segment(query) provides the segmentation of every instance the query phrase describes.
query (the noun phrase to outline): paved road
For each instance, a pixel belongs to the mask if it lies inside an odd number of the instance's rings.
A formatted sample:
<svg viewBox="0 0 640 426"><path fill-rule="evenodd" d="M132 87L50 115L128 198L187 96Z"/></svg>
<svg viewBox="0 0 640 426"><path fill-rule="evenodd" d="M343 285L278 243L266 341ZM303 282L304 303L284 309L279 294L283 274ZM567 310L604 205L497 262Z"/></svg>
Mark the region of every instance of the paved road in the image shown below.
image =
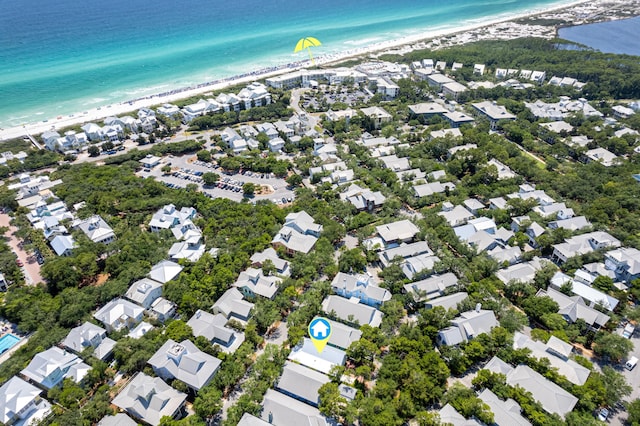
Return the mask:
<svg viewBox="0 0 640 426"><path fill-rule="evenodd" d="M43 281L40 272L40 266L35 259L35 257L26 252L22 247L22 242L16 238L14 234L18 229L18 228L10 224L11 217L4 213L0 213L0 227L5 227L9 228L5 235L8 239L9 245L17 256L23 263L24 265L22 269L25 279L26 284L30 285L34 285Z"/></svg>
<svg viewBox="0 0 640 426"><path fill-rule="evenodd" d="M632 371L627 370L623 365L614 365L613 367L619 372L623 374L629 384L632 388L632 392L630 396L625 399L628 403L636 399L640 398L640 367L636 366ZM608 421L609 424L617 426L622 426L628 415L626 410L618 410L612 414L612 415ZM629 358L634 356L640 359L640 333L637 329L631 340L635 347L629 355ZM616 330L616 332L620 332L622 330Z"/></svg>

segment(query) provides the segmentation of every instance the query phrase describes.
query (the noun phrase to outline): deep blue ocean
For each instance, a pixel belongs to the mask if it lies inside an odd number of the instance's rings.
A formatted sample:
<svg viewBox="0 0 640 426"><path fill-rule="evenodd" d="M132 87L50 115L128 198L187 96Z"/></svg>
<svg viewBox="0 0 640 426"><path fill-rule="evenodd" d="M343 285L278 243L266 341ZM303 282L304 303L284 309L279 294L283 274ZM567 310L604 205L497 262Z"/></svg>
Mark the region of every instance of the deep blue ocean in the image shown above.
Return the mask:
<svg viewBox="0 0 640 426"><path fill-rule="evenodd" d="M640 17L636 17L629 19L612 21L578 26L563 28L559 30L559 37L585 45L605 53L627 54L640 56Z"/></svg>
<svg viewBox="0 0 640 426"><path fill-rule="evenodd" d="M305 52L294 54L293 49L298 39L307 36L318 37L324 44L313 51L316 55L329 54L435 29L450 28L559 3L563 0L317 0L313 1L287 0L260 1L256 0L152 0L82 0L0 0L0 128L40 121L55 116L81 112L92 108L215 79L240 74L255 69L307 59Z"/></svg>

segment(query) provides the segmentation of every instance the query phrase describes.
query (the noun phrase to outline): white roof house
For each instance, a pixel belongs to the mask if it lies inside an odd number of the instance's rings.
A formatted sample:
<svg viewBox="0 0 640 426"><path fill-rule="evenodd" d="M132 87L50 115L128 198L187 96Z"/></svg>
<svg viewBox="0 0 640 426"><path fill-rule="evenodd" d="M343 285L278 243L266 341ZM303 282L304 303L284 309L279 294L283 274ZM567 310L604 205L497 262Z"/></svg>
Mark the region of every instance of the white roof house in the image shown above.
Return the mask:
<svg viewBox="0 0 640 426"><path fill-rule="evenodd" d="M414 239L419 232L419 228L410 221L405 219L395 222L382 225L376 227L376 232L384 241L386 248L395 243L408 242Z"/></svg>
<svg viewBox="0 0 640 426"><path fill-rule="evenodd" d="M492 129L495 129L498 121L503 120L515 120L516 116L508 112L505 107L497 105L496 103L489 101L482 101L484 102L474 103L472 105L479 114L489 119L490 123Z"/></svg>
<svg viewBox="0 0 640 426"><path fill-rule="evenodd" d="M351 203L357 210L361 211L365 210L370 211L374 210L382 206L386 200L386 198L380 191L372 192L371 190L362 188L355 184L352 184L347 190L346 192L340 194L340 198Z"/></svg>
<svg viewBox="0 0 640 426"><path fill-rule="evenodd" d="M84 363L81 358L71 352L67 352L57 347L52 347L35 355L26 368L21 371L21 375L34 383L39 385L46 389L50 389L58 385L66 378L70 378L77 382L81 380L91 367Z"/></svg>
<svg viewBox="0 0 640 426"><path fill-rule="evenodd" d="M531 352L531 356L539 359L544 358L548 360L551 366L557 369L559 373L572 383L578 385L583 385L587 380L591 371L587 368L568 358L573 348L573 346L560 340L552 335L546 344L541 342L532 340L527 336L517 331L514 335L513 349L528 348Z"/></svg>
<svg viewBox="0 0 640 426"><path fill-rule="evenodd" d="M72 236L68 235L57 235L51 240L50 244L52 248L58 256L67 256L71 255L72 250L77 246Z"/></svg>
<svg viewBox="0 0 640 426"><path fill-rule="evenodd" d="M276 389L283 393L310 405L318 407L320 401L318 391L321 386L331 381L327 375L290 361L286 361L281 376L276 385Z"/></svg>
<svg viewBox="0 0 640 426"><path fill-rule="evenodd" d="M116 342L106 336L106 330L96 325L89 322L85 322L80 326L73 328L62 342L63 346L80 355L87 347L93 347L93 356L99 359L103 360L111 354Z"/></svg>
<svg viewBox="0 0 640 426"><path fill-rule="evenodd" d="M177 305L173 302L169 300L162 297L158 297L152 304L150 308L150 314L155 317L159 321L163 323L169 319L175 316L177 309Z"/></svg>
<svg viewBox="0 0 640 426"><path fill-rule="evenodd" d="M335 367L344 365L346 358L346 352L333 346L326 346L321 353L318 352L312 342L309 338L303 338L303 341L293 348L288 357L288 359L296 362L316 371L327 374Z"/></svg>
<svg viewBox="0 0 640 426"><path fill-rule="evenodd" d="M443 217L452 227L464 224L475 217L471 212L461 205L456 205L453 209L446 211L439 212L438 215Z"/></svg>
<svg viewBox="0 0 640 426"><path fill-rule="evenodd" d="M559 271L551 278L550 284L555 288L560 289L564 284L571 283L572 288L571 290L574 294L579 296L592 307L599 305L608 310L613 311L619 303L618 299L607 294L595 288L578 281L576 281L567 275Z"/></svg>
<svg viewBox="0 0 640 426"><path fill-rule="evenodd" d="M577 398L560 387L525 365L519 365L514 368L505 363L495 356L485 367L487 369L493 372L505 374L507 378L507 384L514 386L519 386L532 394L533 398L539 402L545 411L557 414L564 418L568 413L572 411L578 400Z"/></svg>
<svg viewBox="0 0 640 426"><path fill-rule="evenodd" d="M331 327L331 333L329 337L328 344L339 349L345 350L354 342L360 340L362 333L360 330L332 320L327 319Z"/></svg>
<svg viewBox="0 0 640 426"><path fill-rule="evenodd" d="M451 191L455 190L456 186L454 183L448 182L440 183L442 182L432 182L413 186L414 195L417 197L424 197L432 195L438 193L443 193L447 191L447 190Z"/></svg>
<svg viewBox="0 0 640 426"><path fill-rule="evenodd" d="M440 306L446 310L453 309L457 308L457 305L465 300L469 295L465 292L458 292L445 296L437 297L437 298L429 300L424 304L427 309L432 309L435 307Z"/></svg>
<svg viewBox="0 0 640 426"><path fill-rule="evenodd" d="M283 275L288 276L290 272L289 269L289 262L279 257L277 253L272 247L269 247L264 250L253 254L250 259L254 268L262 268L264 264L267 260L271 261L276 270L279 275Z"/></svg>
<svg viewBox="0 0 640 426"><path fill-rule="evenodd" d="M379 253L379 259L383 266L387 267L394 259L398 258L405 259L420 255L426 254L430 256L434 254L426 241L417 241L417 242L406 244L402 244L398 246L384 250Z"/></svg>
<svg viewBox="0 0 640 426"><path fill-rule="evenodd" d="M445 291L449 288L458 285L458 278L452 273L447 273L440 275L432 276L423 280L404 285L404 292L412 295L414 300L417 302L436 298L444 295Z"/></svg>
<svg viewBox="0 0 640 426"><path fill-rule="evenodd" d="M133 283L129 288L125 294L126 298L138 304L146 309L149 309L151 305L156 299L162 295L162 284L154 280L144 278Z"/></svg>
<svg viewBox="0 0 640 426"><path fill-rule="evenodd" d="M502 400L495 395L492 391L486 388L478 396L490 409L494 416L494 424L501 426L530 426L531 424L527 419L522 416L520 405L512 399Z"/></svg>
<svg viewBox="0 0 640 426"><path fill-rule="evenodd" d="M574 236L565 240L563 243L553 245L554 250L551 258L563 263L572 257L589 253L599 249L610 248L617 248L621 246L621 242L609 234L602 231L596 231L590 233Z"/></svg>
<svg viewBox="0 0 640 426"><path fill-rule="evenodd" d="M96 243L100 243L107 244L115 240L115 235L112 229L100 216L96 215L84 220L75 222L71 226L79 228L86 234L89 239Z"/></svg>
<svg viewBox="0 0 640 426"><path fill-rule="evenodd" d="M118 413L112 416L111 415L103 417L97 424L96 426L136 426L139 424L130 418L127 414L123 413Z"/></svg>
<svg viewBox="0 0 640 426"><path fill-rule="evenodd" d="M440 258L432 254L427 253L423 253L415 256L408 257L402 262L400 266L403 272L408 279L413 279L416 275L426 271L431 271L440 260Z"/></svg>
<svg viewBox="0 0 640 426"><path fill-rule="evenodd" d="M599 147L589 150L584 154L590 162L597 162L601 164L606 167L614 165L618 163L618 156L604 148Z"/></svg>
<svg viewBox="0 0 640 426"><path fill-rule="evenodd" d="M535 274L548 262L535 256L531 261L518 264L507 267L496 272L496 277L505 284L512 282L531 283L535 277Z"/></svg>
<svg viewBox="0 0 640 426"><path fill-rule="evenodd" d="M552 286L546 290L540 289L535 296L541 297L548 296L559 305L558 313L564 317L569 323L573 323L579 318L584 320L590 327L597 329L603 326L609 321L610 317L593 308L586 305L583 299L579 296L568 296L556 290Z"/></svg>
<svg viewBox="0 0 640 426"><path fill-rule="evenodd" d="M302 212L290 213L285 217L285 223L281 229L272 240L273 247L281 246L285 247L288 252L292 254L296 252L307 253L313 248L322 231L322 225L316 224L313 218L305 212L301 211Z"/></svg>
<svg viewBox="0 0 640 426"><path fill-rule="evenodd" d="M121 299L113 299L96 312L93 316L94 318L102 323L109 332L114 331L118 331L124 328L131 328L137 324L142 320L144 310L145 309L127 300Z"/></svg>
<svg viewBox="0 0 640 426"><path fill-rule="evenodd" d="M248 413L244 413L239 422L236 426L269 426L272 424L270 423L252 415L252 414Z"/></svg>
<svg viewBox="0 0 640 426"><path fill-rule="evenodd" d="M361 303L376 307L391 299L391 293L386 289L377 286L368 275L360 274L356 275L339 272L332 281L331 286L333 291L337 294L346 298L357 297Z"/></svg>
<svg viewBox="0 0 640 426"><path fill-rule="evenodd" d="M261 418L269 424L280 426L296 425L311 426L329 426L328 422L318 409L311 406L272 389L268 389L264 398Z"/></svg>
<svg viewBox="0 0 640 426"><path fill-rule="evenodd" d="M192 342L188 340L178 343L169 338L147 362L153 367L156 374L167 381L177 379L183 382L196 391L207 385L212 379L221 364L221 360L203 352L196 347Z"/></svg>
<svg viewBox="0 0 640 426"><path fill-rule="evenodd" d="M163 284L164 284L173 279L182 271L183 267L173 261L163 260L152 267L152 268L148 275L151 279Z"/></svg>
<svg viewBox="0 0 640 426"><path fill-rule="evenodd" d="M281 279L275 276L265 276L261 269L249 268L245 271L241 272L233 286L237 288L245 295L251 297L258 295L270 299L274 298L278 290Z"/></svg>
<svg viewBox="0 0 640 426"><path fill-rule="evenodd" d="M489 333L492 329L498 325L494 312L490 310L483 310L479 308L475 310L462 313L451 322L452 325L438 332L437 342L442 345L447 345L451 346L468 341L480 334L485 333Z"/></svg>
<svg viewBox="0 0 640 426"><path fill-rule="evenodd" d="M331 295L325 298L322 304L323 311L328 314L335 314L335 317L347 323L362 325L367 324L373 327L379 327L382 320L382 312L372 307L360 303L358 298L346 299L339 296Z"/></svg>
<svg viewBox="0 0 640 426"><path fill-rule="evenodd" d="M182 407L186 399L187 395L174 389L168 385L161 379L157 377L152 377L140 372L131 380L113 400L112 403L125 411L133 417L151 425L155 426L159 424L161 418L165 416L174 417Z"/></svg>
<svg viewBox="0 0 640 426"><path fill-rule="evenodd" d="M182 207L179 211L172 203L164 206L155 213L154 214L149 224L149 227L152 232L157 232L163 229L170 229L177 226L186 221L194 218L197 213L195 209L191 207Z"/></svg>
<svg viewBox="0 0 640 426"><path fill-rule="evenodd" d="M620 279L629 282L640 277L640 249L623 247L606 253L605 254L605 264L607 269L615 272L616 276Z"/></svg>
<svg viewBox="0 0 640 426"><path fill-rule="evenodd" d="M212 314L202 310L198 310L189 320L186 324L192 328L194 337L203 336L209 340L213 345L218 345L223 352L228 353L232 353L244 342L245 338L244 334L233 329L226 327L228 320L223 314Z"/></svg>
<svg viewBox="0 0 640 426"><path fill-rule="evenodd" d="M38 423L42 419L50 413L51 407L50 403L46 400L39 397L42 391L38 388L18 377L14 376L6 382L0 388L0 422L7 425L15 425L20 426L34 424Z"/></svg>
<svg viewBox="0 0 640 426"><path fill-rule="evenodd" d="M247 321L254 304L243 299L243 296L237 288L230 288L218 299L212 307L213 314L222 314L228 319L237 319L243 321Z"/></svg>

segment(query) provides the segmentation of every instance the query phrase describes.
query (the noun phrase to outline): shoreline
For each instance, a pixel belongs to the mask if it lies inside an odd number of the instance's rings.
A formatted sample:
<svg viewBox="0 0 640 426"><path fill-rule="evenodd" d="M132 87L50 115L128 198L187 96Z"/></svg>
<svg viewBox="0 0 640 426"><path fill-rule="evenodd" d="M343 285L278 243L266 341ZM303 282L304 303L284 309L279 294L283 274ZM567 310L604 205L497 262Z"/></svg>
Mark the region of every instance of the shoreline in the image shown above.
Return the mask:
<svg viewBox="0 0 640 426"><path fill-rule="evenodd" d="M283 74L308 67L310 60L305 60L251 71L247 73L198 84L194 86L178 88L164 92L105 106L93 108L87 111L7 128L0 128L0 141L40 134L48 130L59 129L102 119L110 116L126 114L144 107L168 103L241 84L247 84L258 80ZM577 0L573 2L551 5L547 8L531 10L498 16L486 21L478 22L471 21L460 27L446 27L429 31L424 31L396 39L389 40L333 54L322 55L315 58L316 65L329 65L365 55L373 56L388 53L406 53L414 50L428 48L427 42L438 42L434 48L444 47L437 38L465 35L470 32L481 30L489 31L498 25L515 22L524 18L540 17L550 13L570 10L586 4L595 9L595 13L591 15L597 17L605 12L604 6L617 1L598 0L592 3L587 0ZM476 41L480 39L492 39L486 35L481 38L470 37L467 41L464 36L458 44ZM543 28L553 29L553 33L557 34L558 25ZM530 35L519 33L506 38L513 38Z"/></svg>

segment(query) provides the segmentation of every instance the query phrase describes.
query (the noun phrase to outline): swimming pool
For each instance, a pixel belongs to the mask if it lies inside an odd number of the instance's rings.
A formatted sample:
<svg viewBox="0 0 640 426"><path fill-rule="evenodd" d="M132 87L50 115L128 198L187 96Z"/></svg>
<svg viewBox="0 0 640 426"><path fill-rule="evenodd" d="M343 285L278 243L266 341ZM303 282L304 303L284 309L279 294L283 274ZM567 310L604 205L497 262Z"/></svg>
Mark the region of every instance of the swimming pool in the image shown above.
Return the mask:
<svg viewBox="0 0 640 426"><path fill-rule="evenodd" d="M5 352L10 349L21 340L20 338L12 334L6 334L0 338L0 354L1 354Z"/></svg>

